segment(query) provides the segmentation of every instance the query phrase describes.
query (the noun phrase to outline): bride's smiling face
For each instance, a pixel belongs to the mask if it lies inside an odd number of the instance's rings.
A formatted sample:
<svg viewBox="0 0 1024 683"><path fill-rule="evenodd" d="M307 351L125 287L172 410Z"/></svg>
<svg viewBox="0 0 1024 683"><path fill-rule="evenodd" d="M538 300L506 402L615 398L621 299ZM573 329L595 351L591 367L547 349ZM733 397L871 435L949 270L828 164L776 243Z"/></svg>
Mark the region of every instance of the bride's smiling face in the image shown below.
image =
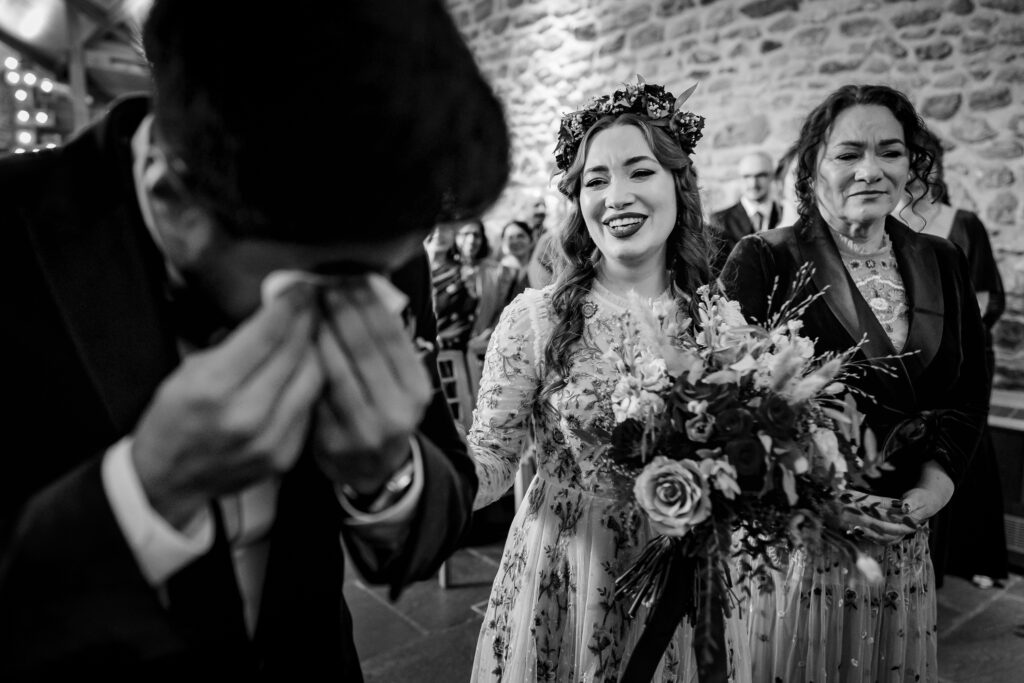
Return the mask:
<svg viewBox="0 0 1024 683"><path fill-rule="evenodd" d="M582 215L590 236L605 259L627 267L637 267L656 259L665 262L667 240L676 223L677 213L677 199L673 174L656 159L641 130L632 125L615 125L599 132L591 139L581 179L580 206Z"/></svg>

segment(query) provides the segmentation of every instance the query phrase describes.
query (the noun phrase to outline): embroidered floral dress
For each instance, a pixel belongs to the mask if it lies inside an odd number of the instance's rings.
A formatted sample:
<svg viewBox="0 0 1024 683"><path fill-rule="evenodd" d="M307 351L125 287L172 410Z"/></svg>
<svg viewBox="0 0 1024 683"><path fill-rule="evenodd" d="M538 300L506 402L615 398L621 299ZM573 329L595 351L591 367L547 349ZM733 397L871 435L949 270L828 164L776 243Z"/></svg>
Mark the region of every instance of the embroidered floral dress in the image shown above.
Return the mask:
<svg viewBox="0 0 1024 683"><path fill-rule="evenodd" d="M937 680L937 612L934 575L927 526L890 545L862 541L860 549L878 562L883 578L877 585L844 568L839 557L828 553L815 557L802 549L790 554L780 552L781 572L772 572L774 587L772 591L755 591L749 604L750 658L754 680L781 683L820 683L933 682ZM839 257L858 292L868 304L896 352L903 350L908 334L908 307L906 290L891 243L885 235L877 248L867 250L840 234L833 232Z"/></svg>
<svg viewBox="0 0 1024 683"><path fill-rule="evenodd" d="M632 492L624 477L611 472L611 461L598 451L608 440L615 420L610 399L617 378L610 361L602 358L628 306L596 281L583 304L584 335L573 351L567 385L541 403L544 350L553 325L549 312L550 289L529 289L505 308L488 348L469 440L480 481L476 509L497 499L512 486L521 453L531 431L535 437L537 474L515 516L492 589L475 656L472 681L617 682L641 634L647 611L642 608L631 621L624 601L614 599L614 579L626 569L652 535L647 520L632 504ZM696 681L696 667L690 626L680 626L657 668L654 682ZM749 683L744 626L734 618L725 620L730 680Z"/></svg>

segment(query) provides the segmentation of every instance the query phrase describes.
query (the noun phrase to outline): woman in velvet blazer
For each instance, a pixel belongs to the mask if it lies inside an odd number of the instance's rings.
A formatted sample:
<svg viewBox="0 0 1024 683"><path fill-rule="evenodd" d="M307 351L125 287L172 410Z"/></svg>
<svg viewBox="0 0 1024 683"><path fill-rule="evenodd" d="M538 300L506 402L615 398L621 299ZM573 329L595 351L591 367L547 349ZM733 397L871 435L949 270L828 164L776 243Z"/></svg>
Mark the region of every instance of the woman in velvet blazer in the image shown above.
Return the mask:
<svg viewBox="0 0 1024 683"><path fill-rule="evenodd" d="M754 680L793 681L937 680L935 584L928 546L928 522L948 501L977 444L989 408L982 323L963 254L949 241L911 231L888 215L912 178L927 178L933 160L919 144L923 124L903 94L884 86L844 86L827 97L805 120L798 145L797 189L801 219L793 226L746 237L733 249L720 279L728 294L739 301L747 317L765 321L789 295L803 263L813 266L813 277L801 295L822 294L804 313L802 334L816 340L816 353L844 350L861 341L862 374L850 383L865 394L856 399L880 445L888 445L891 469L857 493L848 520L861 551L877 559L883 574L877 582L844 569L838 558L800 550L785 554L772 593L754 586L749 621Z"/></svg>

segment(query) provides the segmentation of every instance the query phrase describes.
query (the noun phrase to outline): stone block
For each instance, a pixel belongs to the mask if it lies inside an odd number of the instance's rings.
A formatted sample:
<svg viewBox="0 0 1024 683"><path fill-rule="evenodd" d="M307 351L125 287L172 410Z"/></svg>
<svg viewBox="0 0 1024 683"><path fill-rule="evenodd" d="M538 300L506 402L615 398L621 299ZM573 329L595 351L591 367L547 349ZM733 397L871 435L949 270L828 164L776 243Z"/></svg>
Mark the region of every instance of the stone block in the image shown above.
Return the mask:
<svg viewBox="0 0 1024 683"><path fill-rule="evenodd" d="M621 32L618 36L602 45L599 50L599 55L606 55L618 53L622 50L625 44L625 34Z"/></svg>
<svg viewBox="0 0 1024 683"><path fill-rule="evenodd" d="M1019 114L1012 117L1009 122L1008 125L1010 132L1019 137L1024 137L1024 114Z"/></svg>
<svg viewBox="0 0 1024 683"><path fill-rule="evenodd" d="M974 54L991 48L993 44L992 40L986 36L964 35L961 41L961 52L965 54Z"/></svg>
<svg viewBox="0 0 1024 683"><path fill-rule="evenodd" d="M1020 46L1024 45L1024 25L1018 24L1001 28L997 30L995 38L999 43L1016 46Z"/></svg>
<svg viewBox="0 0 1024 683"><path fill-rule="evenodd" d="M930 7L928 8L911 10L898 14L892 18L893 25L897 28L903 28L907 26L925 24L933 22L939 19L942 13L940 9Z"/></svg>
<svg viewBox="0 0 1024 683"><path fill-rule="evenodd" d="M819 66L819 72L825 74L832 74L856 70L861 64L860 58L848 58L841 60L835 59L827 60Z"/></svg>
<svg viewBox="0 0 1024 683"><path fill-rule="evenodd" d="M995 9L1014 14L1019 14L1024 13L1024 0L978 0L981 6L986 8Z"/></svg>
<svg viewBox="0 0 1024 683"><path fill-rule="evenodd" d="M967 82L967 76L960 72L947 73L941 77L934 80L932 85L937 88L962 88Z"/></svg>
<svg viewBox="0 0 1024 683"><path fill-rule="evenodd" d="M953 46L947 41L943 40L925 45L920 45L915 47L915 54L919 60L926 61L936 61L944 59L953 53Z"/></svg>
<svg viewBox="0 0 1024 683"><path fill-rule="evenodd" d="M1000 166L980 169L977 173L977 186L984 189L996 189L1011 186L1015 180L1015 176L1011 169L1004 165Z"/></svg>
<svg viewBox="0 0 1024 683"><path fill-rule="evenodd" d="M1010 104L1011 100L1011 94L1009 88L1004 86L995 86L972 91L968 97L968 103L971 109L978 110L991 110L1001 108Z"/></svg>
<svg viewBox="0 0 1024 683"><path fill-rule="evenodd" d="M493 14L494 8L494 0L479 0L474 4L472 9L474 22L479 23L487 19Z"/></svg>
<svg viewBox="0 0 1024 683"><path fill-rule="evenodd" d="M1009 191L1004 190L997 193L989 203L985 213L985 218L992 223L999 225L1011 225L1015 224L1015 213L1019 205L1019 201L1016 195Z"/></svg>
<svg viewBox="0 0 1024 683"><path fill-rule="evenodd" d="M962 96L958 93L951 93L947 94L928 96L921 105L921 110L922 116L938 120L947 120L953 117L960 108L962 101Z"/></svg>
<svg viewBox="0 0 1024 683"><path fill-rule="evenodd" d="M1024 157L1024 144L1017 140L998 140L991 143L987 146L978 150L979 156L986 159L995 159L1014 160Z"/></svg>
<svg viewBox="0 0 1024 683"><path fill-rule="evenodd" d="M1009 65L1001 68L996 74L994 81L1002 83L1024 83L1024 66L1020 65Z"/></svg>
<svg viewBox="0 0 1024 683"><path fill-rule="evenodd" d="M951 133L954 138L966 143L976 143L991 139L999 135L991 127L985 119L972 116L963 116L953 123L951 127Z"/></svg>
<svg viewBox="0 0 1024 683"><path fill-rule="evenodd" d="M798 10L800 6L799 0L756 0L740 7L740 11L745 15L752 18L763 18L787 10Z"/></svg>
<svg viewBox="0 0 1024 683"><path fill-rule="evenodd" d="M646 5L640 5L622 13L612 28L617 28L628 29L646 21L650 16L652 10L650 6Z"/></svg>
<svg viewBox="0 0 1024 683"><path fill-rule="evenodd" d="M707 16L706 27L711 29L716 28L720 28L732 23L736 18L735 10L730 6L715 8Z"/></svg>
<svg viewBox="0 0 1024 683"><path fill-rule="evenodd" d="M897 59L901 59L908 54L906 49L901 43L891 36L885 36L876 40L872 44L872 49L876 51Z"/></svg>
<svg viewBox="0 0 1024 683"><path fill-rule="evenodd" d="M695 6L694 0L662 0L657 4L656 15L663 18L675 16L681 13L685 10Z"/></svg>
<svg viewBox="0 0 1024 683"><path fill-rule="evenodd" d="M640 29L635 33L630 40L631 47L635 49L641 49L664 41L664 29L661 25L651 24Z"/></svg>
<svg viewBox="0 0 1024 683"><path fill-rule="evenodd" d="M829 29L825 27L810 27L799 31L794 34L790 40L793 47L802 48L815 47L823 45L829 34Z"/></svg>
<svg viewBox="0 0 1024 683"><path fill-rule="evenodd" d="M952 13L963 16L971 14L975 8L973 2L970 0L953 0L950 4L948 8Z"/></svg>
<svg viewBox="0 0 1024 683"><path fill-rule="evenodd" d="M768 32L775 33L786 32L792 30L797 24L796 17L792 14L786 14L773 22L768 28Z"/></svg>
<svg viewBox="0 0 1024 683"><path fill-rule="evenodd" d="M763 143L768 136L770 129L766 115L756 115L742 121L725 123L714 136L714 147L720 149L759 144Z"/></svg>
<svg viewBox="0 0 1024 683"><path fill-rule="evenodd" d="M876 35L884 30L881 21L873 17L862 17L842 22L839 27L839 34L850 37L863 37Z"/></svg>

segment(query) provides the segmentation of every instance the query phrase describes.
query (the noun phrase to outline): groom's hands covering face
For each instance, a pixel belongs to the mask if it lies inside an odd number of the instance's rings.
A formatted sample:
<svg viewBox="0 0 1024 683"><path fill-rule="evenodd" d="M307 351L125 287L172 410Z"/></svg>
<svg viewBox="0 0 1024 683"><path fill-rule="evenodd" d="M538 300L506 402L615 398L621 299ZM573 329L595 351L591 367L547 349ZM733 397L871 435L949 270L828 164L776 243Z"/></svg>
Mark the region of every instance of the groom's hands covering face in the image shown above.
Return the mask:
<svg viewBox="0 0 1024 683"><path fill-rule="evenodd" d="M317 403L312 436L315 454L324 472L337 483L347 485L360 494L373 494L410 455L409 439L416 429L432 397L433 388L419 351L396 308L402 304L390 284L371 276L347 283L344 287L325 288L321 292L322 316L316 338L316 347L326 382L322 399Z"/></svg>
<svg viewBox="0 0 1024 683"><path fill-rule="evenodd" d="M303 449L315 404L323 394L325 376L315 342L320 317L316 288L301 282L267 303L232 332L220 345L192 354L163 382L139 423L133 438L132 458L141 483L153 508L172 525L182 529L213 497L236 492L271 476L291 469Z"/></svg>
<svg viewBox="0 0 1024 683"><path fill-rule="evenodd" d="M326 286L303 277L287 278L264 291L264 305L217 346L191 354L162 384L135 432L132 452L135 468L152 507L175 527L182 528L213 498L239 491L266 478L290 470L310 438L319 464L330 478L362 494L375 492L410 455L409 437L413 434L432 396L432 385L414 344L396 309L400 295L377 275L345 279L343 286Z"/></svg>

